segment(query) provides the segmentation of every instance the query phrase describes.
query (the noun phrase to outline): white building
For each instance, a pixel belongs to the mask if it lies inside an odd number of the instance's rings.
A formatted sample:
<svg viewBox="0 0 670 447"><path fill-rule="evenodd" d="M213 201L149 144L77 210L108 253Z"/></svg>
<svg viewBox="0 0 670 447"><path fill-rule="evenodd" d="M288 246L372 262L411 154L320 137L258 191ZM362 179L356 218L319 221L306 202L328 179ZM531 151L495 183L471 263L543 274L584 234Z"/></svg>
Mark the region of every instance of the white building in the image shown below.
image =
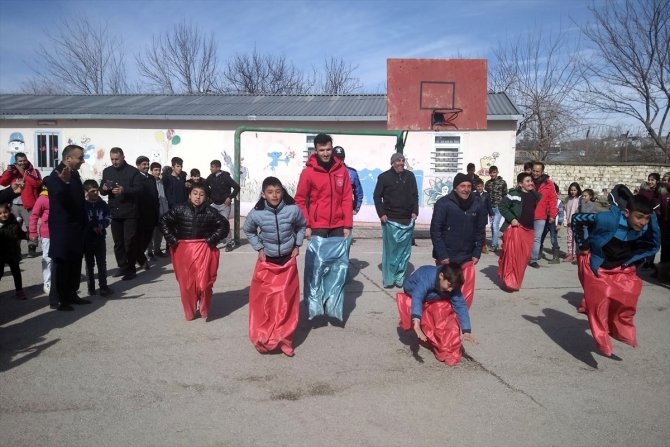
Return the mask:
<svg viewBox="0 0 670 447"><path fill-rule="evenodd" d="M109 149L116 146L123 148L128 162L133 164L137 156L144 155L165 165L175 156L183 158L185 172L197 167L204 176L208 175L210 160L221 159L224 169L234 172L234 130L242 126L324 130L387 131L387 100L385 95L259 95L109 95L99 96L77 95L0 95L0 141L7 145L5 150L0 150L0 168L4 169L17 151L25 152L32 163L48 174L57 163L61 149L72 142L85 147L85 162L80 171L84 178L99 178L103 168L109 165ZM420 223L430 223L434 201L451 190L451 180L457 172L464 172L468 162L476 163L478 175L486 180L488 167L495 163L510 186L514 184L514 158L517 122L521 114L505 93L488 93L487 104L487 129L475 131L409 132L404 150L409 169L415 173L420 193ZM261 181L269 174L280 178L289 191L293 192L310 149L314 133L272 133L251 131L241 134L241 214L245 215L258 198ZM396 138L387 136L338 135L333 135L334 143L346 149L346 164L358 169L365 195L362 210L354 219L359 222L378 222L372 199L376 178L381 172L390 168L390 156L395 150Z"/></svg>

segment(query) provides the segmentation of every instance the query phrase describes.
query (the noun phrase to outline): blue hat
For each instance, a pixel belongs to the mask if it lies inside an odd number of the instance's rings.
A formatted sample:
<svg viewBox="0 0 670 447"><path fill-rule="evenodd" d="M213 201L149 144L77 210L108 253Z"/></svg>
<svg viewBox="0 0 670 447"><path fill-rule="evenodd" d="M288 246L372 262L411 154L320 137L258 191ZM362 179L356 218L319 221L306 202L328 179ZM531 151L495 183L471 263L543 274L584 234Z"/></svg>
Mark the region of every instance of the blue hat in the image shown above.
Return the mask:
<svg viewBox="0 0 670 447"><path fill-rule="evenodd" d="M14 132L10 134L9 142L16 141L23 143L25 143L24 138L21 132Z"/></svg>

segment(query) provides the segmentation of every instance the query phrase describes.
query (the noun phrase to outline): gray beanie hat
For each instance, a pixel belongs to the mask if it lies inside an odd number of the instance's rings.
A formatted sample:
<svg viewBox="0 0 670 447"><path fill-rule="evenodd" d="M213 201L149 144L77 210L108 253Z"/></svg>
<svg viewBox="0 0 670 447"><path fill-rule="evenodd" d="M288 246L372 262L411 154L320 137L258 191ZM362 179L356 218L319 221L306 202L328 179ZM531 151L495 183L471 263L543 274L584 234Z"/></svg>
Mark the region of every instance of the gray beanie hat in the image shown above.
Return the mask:
<svg viewBox="0 0 670 447"><path fill-rule="evenodd" d="M405 156L401 153L395 152L391 157L391 164L398 160L404 160Z"/></svg>

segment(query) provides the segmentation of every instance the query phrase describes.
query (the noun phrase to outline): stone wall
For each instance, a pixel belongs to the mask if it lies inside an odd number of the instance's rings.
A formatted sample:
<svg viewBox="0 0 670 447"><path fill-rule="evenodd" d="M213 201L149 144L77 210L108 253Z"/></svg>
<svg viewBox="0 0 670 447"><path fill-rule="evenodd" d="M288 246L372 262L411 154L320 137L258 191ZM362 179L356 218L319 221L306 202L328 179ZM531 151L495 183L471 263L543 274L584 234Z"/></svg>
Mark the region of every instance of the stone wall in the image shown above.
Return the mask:
<svg viewBox="0 0 670 447"><path fill-rule="evenodd" d="M663 176L665 172L670 172L670 165L660 165L620 164L616 165L608 164L574 164L550 162L546 164L545 172L549 175L553 182L559 184L561 196L566 194L569 184L573 182L579 183L582 189L591 188L603 199L602 190L609 191L615 185L621 183L627 185L633 192L642 182L646 180L649 173L656 172ZM515 172L520 172L524 169L522 165L515 165Z"/></svg>

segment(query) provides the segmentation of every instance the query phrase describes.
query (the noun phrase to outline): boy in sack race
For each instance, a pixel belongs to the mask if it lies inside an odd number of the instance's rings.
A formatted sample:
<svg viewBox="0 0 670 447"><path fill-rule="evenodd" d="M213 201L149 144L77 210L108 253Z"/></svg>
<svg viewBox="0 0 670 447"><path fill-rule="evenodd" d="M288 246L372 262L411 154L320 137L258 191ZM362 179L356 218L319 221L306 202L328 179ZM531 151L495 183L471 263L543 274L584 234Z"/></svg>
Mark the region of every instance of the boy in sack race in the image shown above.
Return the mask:
<svg viewBox="0 0 670 447"><path fill-rule="evenodd" d="M303 243L306 226L306 220L293 198L286 193L280 180L274 177L267 177L262 183L262 197L253 209L247 215L243 229L251 245L258 253L249 293L249 339L259 352L264 353L279 349L287 356L293 356L292 338L298 324L300 295L297 259L299 248Z"/></svg>

